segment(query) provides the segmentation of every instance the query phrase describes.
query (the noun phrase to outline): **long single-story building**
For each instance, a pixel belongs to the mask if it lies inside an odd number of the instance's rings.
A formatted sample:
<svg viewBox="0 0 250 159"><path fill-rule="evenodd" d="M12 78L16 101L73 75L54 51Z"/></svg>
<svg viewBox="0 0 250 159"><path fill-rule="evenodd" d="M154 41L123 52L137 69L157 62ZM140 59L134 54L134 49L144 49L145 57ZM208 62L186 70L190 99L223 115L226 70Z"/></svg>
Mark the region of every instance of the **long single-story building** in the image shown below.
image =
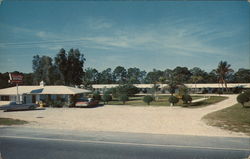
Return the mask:
<svg viewBox="0 0 250 159"><path fill-rule="evenodd" d="M66 102L68 102L71 95L76 95L85 96L89 93L91 92L91 91L84 89L66 86L46 86L42 84L38 85L40 86L23 86L13 87L2 89L0 89L0 101L19 101L25 103L36 103L40 101L42 101L49 98L51 100L62 99ZM18 92L19 100L18 100L17 96L17 92Z"/></svg>
<svg viewBox="0 0 250 159"><path fill-rule="evenodd" d="M209 94L210 93L213 93L211 92L216 91L222 88L225 88L225 86L217 83L207 84L207 83L205 84L184 84L190 91L194 91L194 89L196 93L201 93L202 91L207 90ZM95 90L99 91L103 91L103 90L115 87L116 87L120 84L93 84L92 87ZM227 86L228 89L231 90L235 88L237 88L250 89L250 83L228 83ZM132 84L138 88L143 89L150 89L154 87L154 84ZM169 85L165 84L157 84L160 91L161 90Z"/></svg>

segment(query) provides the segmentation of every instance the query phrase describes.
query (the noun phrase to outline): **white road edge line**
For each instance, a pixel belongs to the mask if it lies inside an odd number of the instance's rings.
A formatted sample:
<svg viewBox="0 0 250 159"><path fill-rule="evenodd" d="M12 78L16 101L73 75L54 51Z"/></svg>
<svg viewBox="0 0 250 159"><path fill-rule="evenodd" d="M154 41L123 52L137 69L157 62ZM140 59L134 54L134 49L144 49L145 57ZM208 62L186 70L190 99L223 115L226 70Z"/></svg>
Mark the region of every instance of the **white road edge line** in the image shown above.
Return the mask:
<svg viewBox="0 0 250 159"><path fill-rule="evenodd" d="M199 149L203 149L220 150L225 150L242 151L249 151L250 153L250 149L232 148L222 148L199 146L195 146L177 145L171 145L153 144L147 144L139 143L121 142L103 141L86 140L82 140L64 139L53 139L49 138L33 137L15 136L0 136L0 138L7 138L24 139L41 140L54 141L58 141L73 142L88 143L105 144L109 144L124 145L141 146L159 147L163 147L180 148L186 148Z"/></svg>

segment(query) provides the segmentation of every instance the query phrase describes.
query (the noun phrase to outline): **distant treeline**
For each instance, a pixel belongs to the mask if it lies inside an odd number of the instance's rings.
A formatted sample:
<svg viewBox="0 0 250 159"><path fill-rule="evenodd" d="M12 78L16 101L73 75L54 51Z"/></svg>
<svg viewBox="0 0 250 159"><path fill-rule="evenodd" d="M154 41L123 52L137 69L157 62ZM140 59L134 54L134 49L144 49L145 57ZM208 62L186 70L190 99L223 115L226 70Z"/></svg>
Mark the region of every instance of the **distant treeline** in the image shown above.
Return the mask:
<svg viewBox="0 0 250 159"><path fill-rule="evenodd" d="M221 61L211 72L207 72L197 67L190 69L186 67L182 67L178 66L173 69L160 70L154 69L152 71L148 72L135 67L127 69L121 66L117 66L113 71L110 67L100 72L94 68L90 68L84 69L84 64L86 60L83 54L82 55L78 49L70 49L67 53L64 49L60 49L60 50L53 59L48 56L41 56L37 55L33 57L32 65L33 71L32 73L23 73L24 77L23 85L38 85L40 81L44 81L48 85L67 85L71 86L84 84L82 85L88 86L92 84L123 84L128 83L130 84L167 83L170 81L174 81L177 83L226 83L250 83L250 69L246 69L242 68L236 71L230 68L232 66L225 61ZM8 83L9 77L8 73L0 73L0 88L6 88L12 85ZM22 73L16 71L15 73Z"/></svg>

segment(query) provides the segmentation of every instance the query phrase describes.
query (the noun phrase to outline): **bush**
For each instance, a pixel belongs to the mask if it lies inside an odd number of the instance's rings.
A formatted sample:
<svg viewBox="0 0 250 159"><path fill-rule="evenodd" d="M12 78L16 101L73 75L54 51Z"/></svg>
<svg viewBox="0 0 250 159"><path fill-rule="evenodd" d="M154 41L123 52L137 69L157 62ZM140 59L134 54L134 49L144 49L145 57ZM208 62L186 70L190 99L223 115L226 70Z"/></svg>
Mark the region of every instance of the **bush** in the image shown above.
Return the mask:
<svg viewBox="0 0 250 159"><path fill-rule="evenodd" d="M112 100L112 96L110 94L106 93L105 92L103 96L102 97L103 102L104 100L104 105L106 101L108 105L108 102Z"/></svg>
<svg viewBox="0 0 250 159"><path fill-rule="evenodd" d="M217 92L219 95L223 94L223 90L222 89L218 89Z"/></svg>
<svg viewBox="0 0 250 159"><path fill-rule="evenodd" d="M178 98L174 96L170 96L168 100L170 103L174 105L175 104L179 102L179 99Z"/></svg>
<svg viewBox="0 0 250 159"><path fill-rule="evenodd" d="M238 103L242 104L243 108L244 107L244 103L248 102L250 100L246 93L242 93L238 95L237 98Z"/></svg>
<svg viewBox="0 0 250 159"><path fill-rule="evenodd" d="M186 94L182 96L183 103L186 104L191 103L192 99L192 97L190 95Z"/></svg>
<svg viewBox="0 0 250 159"><path fill-rule="evenodd" d="M182 99L182 96L188 94L188 89L185 85L181 85L180 87L179 85L179 90L178 94Z"/></svg>
<svg viewBox="0 0 250 159"><path fill-rule="evenodd" d="M204 89L202 92L202 94L207 94L208 93L208 89Z"/></svg>
<svg viewBox="0 0 250 159"><path fill-rule="evenodd" d="M129 100L129 97L125 94L123 94L119 96L119 100L123 102L124 105L125 103L125 102Z"/></svg>
<svg viewBox="0 0 250 159"><path fill-rule="evenodd" d="M69 104L70 107L74 107L77 100L77 96L75 95L70 95L70 99Z"/></svg>
<svg viewBox="0 0 250 159"><path fill-rule="evenodd" d="M52 107L56 107L59 108L63 107L65 103L61 101L52 101Z"/></svg>
<svg viewBox="0 0 250 159"><path fill-rule="evenodd" d="M99 91L93 93L93 99L95 100L99 100L97 101L101 100L101 96Z"/></svg>
<svg viewBox="0 0 250 159"><path fill-rule="evenodd" d="M151 96L147 95L148 96L144 96L143 101L149 105L150 105L150 103L155 99Z"/></svg>
<svg viewBox="0 0 250 159"><path fill-rule="evenodd" d="M249 99L250 97L250 90L246 90L243 92Z"/></svg>
<svg viewBox="0 0 250 159"><path fill-rule="evenodd" d="M120 96L120 95L124 95L124 94L128 96L129 97L133 96L141 91L140 90L140 89L130 84L123 84L125 85L120 85L114 88L112 88L109 90L112 94L112 96L116 98Z"/></svg>
<svg viewBox="0 0 250 159"><path fill-rule="evenodd" d="M168 90L171 95L173 95L174 94L176 89L178 88L176 83L174 82L172 82L168 84Z"/></svg>

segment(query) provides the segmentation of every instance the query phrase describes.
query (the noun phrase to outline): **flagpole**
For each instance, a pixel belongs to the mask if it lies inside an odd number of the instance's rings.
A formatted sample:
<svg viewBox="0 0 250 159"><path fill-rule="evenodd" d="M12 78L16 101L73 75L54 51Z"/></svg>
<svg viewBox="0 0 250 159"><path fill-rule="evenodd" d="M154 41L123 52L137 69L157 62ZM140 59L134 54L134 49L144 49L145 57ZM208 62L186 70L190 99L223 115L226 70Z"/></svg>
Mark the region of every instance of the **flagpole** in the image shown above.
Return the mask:
<svg viewBox="0 0 250 159"><path fill-rule="evenodd" d="M17 104L20 104L20 100L18 90L18 83L16 83L17 93Z"/></svg>

